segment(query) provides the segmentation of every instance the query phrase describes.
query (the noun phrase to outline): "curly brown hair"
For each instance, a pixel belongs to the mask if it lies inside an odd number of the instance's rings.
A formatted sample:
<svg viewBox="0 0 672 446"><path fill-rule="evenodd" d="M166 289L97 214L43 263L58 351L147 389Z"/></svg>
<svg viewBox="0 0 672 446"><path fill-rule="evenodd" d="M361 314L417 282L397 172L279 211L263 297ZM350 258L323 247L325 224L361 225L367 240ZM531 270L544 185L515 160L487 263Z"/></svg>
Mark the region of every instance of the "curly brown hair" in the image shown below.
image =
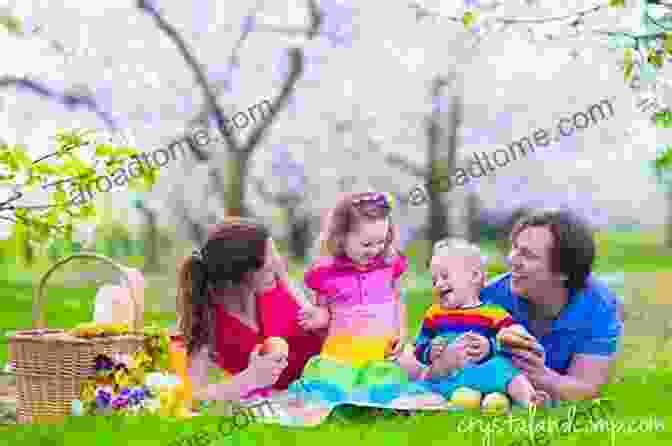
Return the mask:
<svg viewBox="0 0 672 446"><path fill-rule="evenodd" d="M206 344L214 347L215 323L212 296L216 296L221 289L239 287L248 280L246 274L260 269L266 262L268 240L270 236L269 230L262 224L249 219L230 217L209 229L207 242L203 248L185 259L178 267L178 291L177 295L178 329L184 336L188 354L198 351ZM213 347L210 354L214 353Z"/></svg>
<svg viewBox="0 0 672 446"><path fill-rule="evenodd" d="M594 230L585 219L569 209L542 208L529 211L516 221L511 231L510 239L512 243L523 230L529 227L548 227L553 237L554 242L551 248L551 267L552 271L561 273L567 276L566 288L578 290L585 288L587 279L591 273L596 253L596 248L594 238Z"/></svg>
<svg viewBox="0 0 672 446"><path fill-rule="evenodd" d="M393 256L400 252L399 245L399 231L396 224L392 222L391 208L370 203L356 204L356 201L376 192L365 192L361 193L348 193L343 195L323 219L321 232L319 241L320 245L320 256L336 256L344 254L343 240L346 235L355 230L360 222L365 220L372 221L383 219L388 219L389 229L386 239L384 254L388 257Z"/></svg>

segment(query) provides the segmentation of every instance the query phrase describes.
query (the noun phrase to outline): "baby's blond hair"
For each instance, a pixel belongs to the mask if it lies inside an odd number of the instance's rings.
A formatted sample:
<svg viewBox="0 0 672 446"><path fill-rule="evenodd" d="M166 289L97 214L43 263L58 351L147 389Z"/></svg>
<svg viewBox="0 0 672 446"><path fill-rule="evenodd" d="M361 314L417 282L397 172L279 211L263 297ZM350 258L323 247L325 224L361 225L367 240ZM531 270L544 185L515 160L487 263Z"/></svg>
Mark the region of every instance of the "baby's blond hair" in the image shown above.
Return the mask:
<svg viewBox="0 0 672 446"><path fill-rule="evenodd" d="M473 244L462 238L451 237L447 237L436 242L433 247L432 253L432 257L439 256L456 256L468 258L480 269L482 269L487 261L487 258L483 255L481 250L477 245Z"/></svg>

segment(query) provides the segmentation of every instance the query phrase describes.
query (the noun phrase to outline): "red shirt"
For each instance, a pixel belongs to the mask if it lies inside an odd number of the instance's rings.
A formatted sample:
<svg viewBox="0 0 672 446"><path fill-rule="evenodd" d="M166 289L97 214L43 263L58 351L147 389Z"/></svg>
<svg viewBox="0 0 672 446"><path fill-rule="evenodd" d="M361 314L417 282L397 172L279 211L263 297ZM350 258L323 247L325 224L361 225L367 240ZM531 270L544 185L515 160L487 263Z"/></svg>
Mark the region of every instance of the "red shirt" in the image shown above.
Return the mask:
<svg viewBox="0 0 672 446"><path fill-rule="evenodd" d="M304 367L309 358L320 353L324 337L323 331L313 333L304 331L298 324L298 316L299 306L295 301L285 283L276 280L276 286L256 296L257 319L260 328L259 333L243 323L238 319L227 313L221 305L216 305L216 342L219 366L233 375L238 374L248 367L249 357L255 345L263 343L265 338L274 336L284 338L289 344L288 365L272 388L280 390L286 389L290 383L300 377Z"/></svg>

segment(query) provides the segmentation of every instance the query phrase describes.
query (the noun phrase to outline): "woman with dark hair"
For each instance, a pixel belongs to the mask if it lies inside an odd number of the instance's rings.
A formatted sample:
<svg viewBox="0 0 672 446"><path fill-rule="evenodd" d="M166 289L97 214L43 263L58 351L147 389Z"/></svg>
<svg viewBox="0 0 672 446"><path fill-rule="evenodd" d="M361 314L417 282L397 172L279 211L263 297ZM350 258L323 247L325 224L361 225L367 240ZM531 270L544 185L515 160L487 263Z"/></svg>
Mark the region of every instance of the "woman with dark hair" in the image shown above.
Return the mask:
<svg viewBox="0 0 672 446"><path fill-rule="evenodd" d="M308 333L299 326L297 318L300 306L289 287L287 274L267 229L263 225L247 219L235 218L226 220L212 228L205 246L184 261L178 271L178 299L179 327L185 338L195 399L224 400L238 400L264 388L284 389L299 376L307 360L320 351L322 340L321 335ZM289 353L277 352L260 355L256 349L269 337L283 337L289 345ZM214 361L230 378L228 382L208 385L208 368Z"/></svg>

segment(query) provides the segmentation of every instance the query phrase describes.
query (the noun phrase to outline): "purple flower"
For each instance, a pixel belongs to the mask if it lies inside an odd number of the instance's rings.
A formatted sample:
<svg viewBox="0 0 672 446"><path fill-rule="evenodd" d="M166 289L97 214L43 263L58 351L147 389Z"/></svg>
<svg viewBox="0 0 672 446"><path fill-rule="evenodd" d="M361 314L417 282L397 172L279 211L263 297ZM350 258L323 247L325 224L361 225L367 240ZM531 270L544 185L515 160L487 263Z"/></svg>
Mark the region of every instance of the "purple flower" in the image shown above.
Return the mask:
<svg viewBox="0 0 672 446"><path fill-rule="evenodd" d="M321 30L321 34L326 36L331 43L333 47L341 46L350 47L353 39L354 33L353 27L354 9L347 6L337 0L319 0L319 6L324 16L324 22Z"/></svg>
<svg viewBox="0 0 672 446"><path fill-rule="evenodd" d="M436 96L432 98L432 112L439 113L444 113L449 111L451 106L450 100L447 96L439 95L441 96Z"/></svg>
<svg viewBox="0 0 672 446"><path fill-rule="evenodd" d="M138 3L138 8L142 9L150 13L157 14L158 14L158 8L156 4L156 0L138 0L137 5Z"/></svg>
<svg viewBox="0 0 672 446"><path fill-rule="evenodd" d="M127 387L123 387L119 393L120 396L125 397L129 397L131 393L131 389Z"/></svg>
<svg viewBox="0 0 672 446"><path fill-rule="evenodd" d="M180 96L177 108L177 112L183 114L190 114L194 109L194 104L193 97L189 95Z"/></svg>
<svg viewBox="0 0 672 446"><path fill-rule="evenodd" d="M95 368L96 372L105 370L110 371L112 370L114 366L114 362L110 358L102 354L95 357Z"/></svg>
<svg viewBox="0 0 672 446"><path fill-rule="evenodd" d="M479 1L477 0L464 0L464 4L466 8L478 7L479 5Z"/></svg>
<svg viewBox="0 0 672 446"><path fill-rule="evenodd" d="M271 170L273 175L277 177L286 179L286 186L289 193L299 194L304 191L306 181L304 168L302 164L294 160L286 145L279 144L274 146L272 153L271 164Z"/></svg>
<svg viewBox="0 0 672 446"><path fill-rule="evenodd" d="M110 403L111 399L111 393L108 392L101 389L97 389L96 400L96 407L99 409L104 409L108 407Z"/></svg>
<svg viewBox="0 0 672 446"><path fill-rule="evenodd" d="M286 108L292 115L296 115L298 111L298 105L297 103L295 94L293 92L287 97L286 104Z"/></svg>
<svg viewBox="0 0 672 446"><path fill-rule="evenodd" d="M129 390L128 394L124 394L122 391L122 395L128 397L132 404L137 404L141 401L147 398L147 393L144 388L138 387L136 387L130 390Z"/></svg>
<svg viewBox="0 0 672 446"><path fill-rule="evenodd" d="M241 31L244 35L253 31L256 23L256 19L253 15L249 15L247 16L246 16L241 27Z"/></svg>
<svg viewBox="0 0 672 446"><path fill-rule="evenodd" d="M405 225L399 225L399 244L401 249L405 249L406 245L417 237L418 228Z"/></svg>
<svg viewBox="0 0 672 446"><path fill-rule="evenodd" d="M148 112L143 113L142 118L143 122L147 123L148 124L153 124L158 122L158 114L155 114L157 113L150 111L146 111Z"/></svg>
<svg viewBox="0 0 672 446"><path fill-rule="evenodd" d="M129 403L129 398L119 396L112 400L111 404L114 409L118 409L128 407Z"/></svg>

